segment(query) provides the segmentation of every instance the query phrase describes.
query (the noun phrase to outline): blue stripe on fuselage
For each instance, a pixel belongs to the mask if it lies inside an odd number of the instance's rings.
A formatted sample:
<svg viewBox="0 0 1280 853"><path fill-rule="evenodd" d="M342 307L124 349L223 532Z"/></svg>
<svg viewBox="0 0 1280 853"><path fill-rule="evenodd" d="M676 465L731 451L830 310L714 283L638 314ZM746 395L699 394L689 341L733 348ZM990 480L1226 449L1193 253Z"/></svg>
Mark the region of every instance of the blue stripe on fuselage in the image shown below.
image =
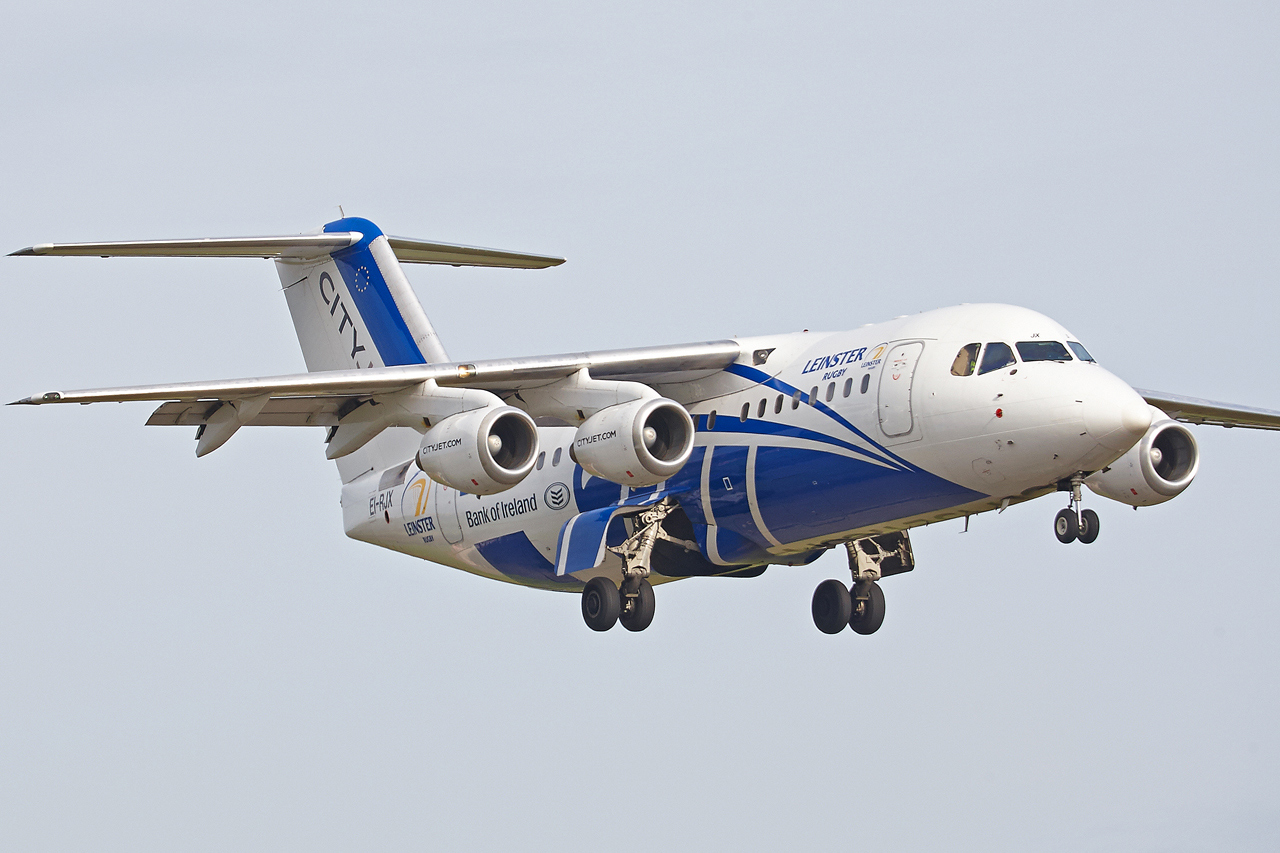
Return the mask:
<svg viewBox="0 0 1280 853"><path fill-rule="evenodd" d="M725 368L726 372L754 381L766 387L770 387L789 396L797 392L802 393L806 399L808 394L791 385L756 368L734 363ZM817 410L866 441L889 458L907 468L917 471L921 470L904 459L892 453L876 442L845 418L825 403L815 401L812 407Z"/></svg>
<svg viewBox="0 0 1280 853"><path fill-rule="evenodd" d="M495 569L508 577L519 580L532 580L554 584L569 582L577 583L571 578L556 577L554 566L530 540L524 531L512 533L477 543L475 547L482 557Z"/></svg>
<svg viewBox="0 0 1280 853"><path fill-rule="evenodd" d="M356 244L331 255L345 282L349 293L385 365L392 366L425 363L425 359L391 294L383 276L369 249L369 244L383 233L369 220L350 216L327 224L323 227L326 233L333 232L355 231L363 234L363 239Z"/></svg>

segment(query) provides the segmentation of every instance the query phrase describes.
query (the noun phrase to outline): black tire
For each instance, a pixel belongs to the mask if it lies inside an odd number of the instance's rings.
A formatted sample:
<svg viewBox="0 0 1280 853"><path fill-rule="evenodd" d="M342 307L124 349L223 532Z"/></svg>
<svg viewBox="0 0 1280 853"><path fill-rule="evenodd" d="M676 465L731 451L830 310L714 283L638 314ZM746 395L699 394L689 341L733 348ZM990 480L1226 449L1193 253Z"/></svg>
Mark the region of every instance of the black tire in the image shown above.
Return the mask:
<svg viewBox="0 0 1280 853"><path fill-rule="evenodd" d="M839 580L830 579L819 584L813 596L812 605L813 621L820 631L829 634L836 634L841 632L849 622L853 607L849 591Z"/></svg>
<svg viewBox="0 0 1280 853"><path fill-rule="evenodd" d="M596 577L587 582L582 594L582 614L587 626L595 631L607 631L612 628L618 619L620 608L620 594L618 588L607 577Z"/></svg>
<svg viewBox="0 0 1280 853"><path fill-rule="evenodd" d="M885 615L885 599L882 589L875 583L870 583L869 598L862 602L854 601L853 611L848 621L850 628L858 634L867 635L875 633L882 625ZM860 613L857 605L863 605Z"/></svg>
<svg viewBox="0 0 1280 853"><path fill-rule="evenodd" d="M1100 529L1100 522L1097 513L1090 509L1082 510L1080 517L1080 528L1078 534L1078 540L1085 544L1089 544L1095 541L1098 537Z"/></svg>
<svg viewBox="0 0 1280 853"><path fill-rule="evenodd" d="M1076 513L1070 509L1063 509L1055 516L1054 527L1055 536L1061 542L1066 544L1076 540L1080 532L1079 523Z"/></svg>
<svg viewBox="0 0 1280 853"><path fill-rule="evenodd" d="M637 592L632 612L619 617L619 621L626 630L636 632L645 630L651 623L654 617L656 602L653 588L647 580L641 580Z"/></svg>

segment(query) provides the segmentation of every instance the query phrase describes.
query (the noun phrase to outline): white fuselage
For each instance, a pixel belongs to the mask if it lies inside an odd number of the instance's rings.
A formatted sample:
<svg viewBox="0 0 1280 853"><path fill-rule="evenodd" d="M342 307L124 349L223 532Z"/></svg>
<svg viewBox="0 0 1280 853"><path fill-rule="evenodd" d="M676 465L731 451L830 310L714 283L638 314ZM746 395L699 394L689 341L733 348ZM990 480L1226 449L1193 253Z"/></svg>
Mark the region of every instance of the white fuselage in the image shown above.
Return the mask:
<svg viewBox="0 0 1280 853"><path fill-rule="evenodd" d="M574 515L650 493L672 495L687 512L706 563L727 572L747 566L804 561L838 542L979 512L1044 494L1074 474L1099 470L1128 450L1146 431L1152 419L1147 404L1128 385L1075 351L1065 360L1027 360L1020 354L1008 365L963 375L963 347L978 343L983 354L1035 350L1039 346L1079 344L1063 327L1034 311L1004 305L968 305L938 310L838 333L805 332L741 340L743 355L736 364L704 379L656 388L685 406L698 426L694 454L681 472L653 489L637 490L589 476L569 458L574 427L541 427L541 460L524 482L495 496L465 495L431 481L410 462L357 479L342 490L345 529L354 538L497 579L547 588L574 589L594 574L618 574L621 564L611 555L590 571L555 574L560 532Z"/></svg>

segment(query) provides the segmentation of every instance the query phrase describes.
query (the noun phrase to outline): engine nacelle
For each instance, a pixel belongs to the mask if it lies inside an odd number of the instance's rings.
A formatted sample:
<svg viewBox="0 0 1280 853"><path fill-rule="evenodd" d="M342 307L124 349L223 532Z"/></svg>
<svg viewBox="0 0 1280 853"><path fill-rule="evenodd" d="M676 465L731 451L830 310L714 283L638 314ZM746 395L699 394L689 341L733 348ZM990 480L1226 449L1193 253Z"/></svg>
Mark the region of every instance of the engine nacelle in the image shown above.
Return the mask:
<svg viewBox="0 0 1280 853"><path fill-rule="evenodd" d="M1198 470L1199 456L1197 444L1190 430L1153 408L1153 423L1141 440L1109 467L1086 478L1085 483L1097 494L1135 507L1159 504L1179 495L1192 481Z"/></svg>
<svg viewBox="0 0 1280 853"><path fill-rule="evenodd" d="M532 470L538 450L538 434L533 419L524 411L508 406L494 406L449 416L431 427L424 436L416 458L417 466L435 481L467 493L486 495L502 492L521 482Z"/></svg>
<svg viewBox="0 0 1280 853"><path fill-rule="evenodd" d="M680 470L690 457L694 440L694 425L687 411L679 404L669 399L654 397L608 407L589 418L578 428L573 445L574 460L592 475L628 486L650 486L662 482Z"/></svg>

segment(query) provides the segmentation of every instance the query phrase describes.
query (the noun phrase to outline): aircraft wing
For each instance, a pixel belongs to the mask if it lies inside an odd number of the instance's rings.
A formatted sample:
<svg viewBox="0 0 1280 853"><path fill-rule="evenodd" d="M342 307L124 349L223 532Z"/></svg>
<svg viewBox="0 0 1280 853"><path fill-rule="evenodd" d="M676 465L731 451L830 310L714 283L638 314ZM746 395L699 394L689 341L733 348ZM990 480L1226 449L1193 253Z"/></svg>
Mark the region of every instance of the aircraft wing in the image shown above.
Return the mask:
<svg viewBox="0 0 1280 853"><path fill-rule="evenodd" d="M310 373L270 377L66 391L48 391L15 401L9 405L146 401L163 402L148 421L148 425L202 425L223 403L252 400L262 403L247 425L331 426L363 400L409 390L430 379L443 387L484 389L502 396L562 380L585 368L593 378L637 381L649 384L670 384L706 378L731 364L742 354L738 342L725 341L458 363L444 363Z"/></svg>
<svg viewBox="0 0 1280 853"><path fill-rule="evenodd" d="M1139 389L1135 389L1150 404L1162 410L1171 418L1185 423L1272 430L1280 430L1280 411L1269 410Z"/></svg>

